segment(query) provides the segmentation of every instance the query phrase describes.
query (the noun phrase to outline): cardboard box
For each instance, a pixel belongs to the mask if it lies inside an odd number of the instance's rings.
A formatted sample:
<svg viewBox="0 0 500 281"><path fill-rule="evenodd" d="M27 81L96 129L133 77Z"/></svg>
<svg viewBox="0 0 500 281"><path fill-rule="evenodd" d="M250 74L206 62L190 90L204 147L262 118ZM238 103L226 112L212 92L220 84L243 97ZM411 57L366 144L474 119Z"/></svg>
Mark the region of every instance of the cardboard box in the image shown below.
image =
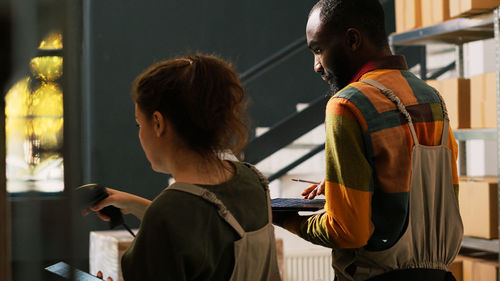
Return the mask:
<svg viewBox="0 0 500 281"><path fill-rule="evenodd" d="M459 206L464 228L464 236L470 236L489 239L498 239L498 178L494 177L485 177L475 178L461 177L459 184Z"/></svg>
<svg viewBox="0 0 500 281"><path fill-rule="evenodd" d="M425 81L431 86L440 92L445 102L447 108L450 121L450 127L453 129L457 129L470 128L470 101L471 97L470 92L470 80L462 78L453 78L449 79L437 81L433 80Z"/></svg>
<svg viewBox="0 0 500 281"><path fill-rule="evenodd" d="M499 267L498 261L475 261L474 263L473 261L472 272L473 280L490 281L498 281L498 265Z"/></svg>
<svg viewBox="0 0 500 281"><path fill-rule="evenodd" d="M116 231L94 231L90 232L89 269L89 273L95 275L98 271L102 271L105 279L109 276L116 281L123 281L123 278L121 268L121 259L125 251L134 239L128 231L122 230L118 230ZM137 233L136 229L134 232Z"/></svg>
<svg viewBox="0 0 500 281"><path fill-rule="evenodd" d="M283 244L283 240L281 239L276 239L276 245L277 259L279 271L281 278L282 281L287 281L285 280L286 276L286 273L284 257Z"/></svg>
<svg viewBox="0 0 500 281"><path fill-rule="evenodd" d="M496 263L498 259L498 255L494 253L485 252L477 251L473 251L466 253L462 253L462 250L460 255L456 257L455 261L450 265L449 269L457 280L458 281L469 281L484 280L478 277L483 277L487 275L491 275L491 263ZM497 281L499 279L483 279L486 280L493 280ZM477 263L487 263L483 264L477 265Z"/></svg>
<svg viewBox="0 0 500 281"><path fill-rule="evenodd" d="M461 17L487 12L491 10L500 5L500 0L450 0L449 4L450 10L450 17Z"/></svg>
<svg viewBox="0 0 500 281"><path fill-rule="evenodd" d="M425 82L430 86L434 88L440 92L441 94L441 82L438 80L426 80Z"/></svg>
<svg viewBox="0 0 500 281"><path fill-rule="evenodd" d="M399 33L411 30L422 26L422 7L421 0L395 0L396 22L396 32Z"/></svg>
<svg viewBox="0 0 500 281"><path fill-rule="evenodd" d="M497 128L496 96L496 73L493 72L475 76L471 78L471 128Z"/></svg>
<svg viewBox="0 0 500 281"><path fill-rule="evenodd" d="M422 9L422 26L428 26L440 23L445 21L450 18L449 7L449 0L421 0Z"/></svg>
<svg viewBox="0 0 500 281"><path fill-rule="evenodd" d="M450 265L449 270L453 275L457 281L463 281L463 260L459 259L457 259Z"/></svg>

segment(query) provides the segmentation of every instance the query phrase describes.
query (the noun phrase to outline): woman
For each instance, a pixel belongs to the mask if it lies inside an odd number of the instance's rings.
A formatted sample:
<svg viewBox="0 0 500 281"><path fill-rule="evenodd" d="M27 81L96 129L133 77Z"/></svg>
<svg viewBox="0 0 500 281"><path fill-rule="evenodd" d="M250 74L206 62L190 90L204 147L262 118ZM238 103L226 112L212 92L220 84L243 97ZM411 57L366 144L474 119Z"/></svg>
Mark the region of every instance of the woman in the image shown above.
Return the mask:
<svg viewBox="0 0 500 281"><path fill-rule="evenodd" d="M122 270L125 281L147 280L279 280L276 258L274 235L271 219L267 183L257 170L248 164L236 161L221 160L223 154L229 151L236 155L246 142L247 130L242 118L245 108L245 94L236 74L229 64L213 56L196 55L173 59L157 63L138 76L133 86L132 94L135 105L135 113L141 145L153 169L158 172L171 174L177 182L164 190L152 201L127 193L107 188L109 197L91 208L103 219L108 220L99 210L110 205L120 208L124 214L130 213L141 219L141 225L136 238L122 258Z"/></svg>

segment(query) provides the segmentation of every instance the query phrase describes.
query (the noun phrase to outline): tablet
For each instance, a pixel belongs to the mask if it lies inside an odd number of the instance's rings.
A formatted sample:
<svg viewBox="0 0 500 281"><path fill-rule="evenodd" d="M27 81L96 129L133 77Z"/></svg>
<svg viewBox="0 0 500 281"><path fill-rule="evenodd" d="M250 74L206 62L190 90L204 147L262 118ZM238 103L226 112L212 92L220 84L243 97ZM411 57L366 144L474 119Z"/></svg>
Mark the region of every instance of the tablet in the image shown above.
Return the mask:
<svg viewBox="0 0 500 281"><path fill-rule="evenodd" d="M81 281L103 281L103 280L83 271L73 267L68 264L64 262L59 262L55 264L47 267L44 269L46 270L57 275L62 277L68 280Z"/></svg>
<svg viewBox="0 0 500 281"><path fill-rule="evenodd" d="M317 211L323 209L325 204L325 199L312 199L286 198L276 198L271 200L271 206L273 211Z"/></svg>

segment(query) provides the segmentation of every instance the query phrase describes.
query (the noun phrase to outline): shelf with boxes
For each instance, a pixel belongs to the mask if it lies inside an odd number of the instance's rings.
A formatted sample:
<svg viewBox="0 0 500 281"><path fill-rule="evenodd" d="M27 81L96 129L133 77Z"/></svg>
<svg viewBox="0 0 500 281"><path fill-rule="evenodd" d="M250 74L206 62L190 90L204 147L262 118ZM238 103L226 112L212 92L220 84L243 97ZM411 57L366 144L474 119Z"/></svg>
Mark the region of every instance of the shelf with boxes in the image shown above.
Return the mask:
<svg viewBox="0 0 500 281"><path fill-rule="evenodd" d="M493 22L490 17L474 17L474 15L490 12L500 5L500 1L496 0L395 0L396 20L396 39L403 39L406 45L411 42L413 38L420 42L424 40L431 39L436 32L447 31L439 40L445 40L451 43L463 43L467 41L480 40L473 38L481 37L492 38L492 29L487 26L493 26ZM433 28L428 29L424 28L429 26Z"/></svg>
<svg viewBox="0 0 500 281"><path fill-rule="evenodd" d="M479 15L469 18L459 18L453 19L437 24L414 29L401 33L397 33L390 36L390 45L417 45L443 43L448 44L462 44L474 41L492 38L494 35L493 25L494 25L492 12Z"/></svg>
<svg viewBox="0 0 500 281"><path fill-rule="evenodd" d="M425 46L432 44L450 44L457 47L456 66L459 77L442 80L432 80L427 82L439 90L446 101L454 134L459 144L460 187L459 198L464 228L464 235L461 252L474 251L470 256L460 256L453 265L461 270L456 274L457 280L500 280L498 274L499 232L499 216L500 194L498 190L498 177L470 177L466 177L467 165L466 142L473 140L496 141L496 149L500 152L500 128L497 120L500 120L500 6L500 0L395 0L397 32L389 37L390 47L416 45ZM463 44L491 38L495 39L495 54L491 54L491 59L496 58L495 72L473 76L468 79L464 77ZM495 171L498 176L500 170L500 154L496 153L497 164ZM491 269L492 273L486 276L481 275ZM488 257L482 257L483 253L490 253Z"/></svg>

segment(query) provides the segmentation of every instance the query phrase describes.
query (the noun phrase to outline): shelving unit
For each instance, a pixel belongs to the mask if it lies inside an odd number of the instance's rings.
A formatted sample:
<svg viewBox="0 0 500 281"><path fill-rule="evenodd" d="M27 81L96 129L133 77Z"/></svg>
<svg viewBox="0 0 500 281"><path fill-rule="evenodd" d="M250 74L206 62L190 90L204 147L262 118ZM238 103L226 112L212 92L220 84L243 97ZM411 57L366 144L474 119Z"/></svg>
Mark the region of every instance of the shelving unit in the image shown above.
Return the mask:
<svg viewBox="0 0 500 281"><path fill-rule="evenodd" d="M494 37L494 12L477 16L473 18L460 18L451 20L438 24L409 31L402 33L394 34L389 37L389 42L392 46L401 45L411 45L442 44L448 44L461 45L465 43L492 38Z"/></svg>
<svg viewBox="0 0 500 281"><path fill-rule="evenodd" d="M452 44L457 46L457 69L459 76L464 77L463 48L463 44L474 41L495 38L496 76L497 116L497 129L469 129L455 130L454 134L459 144L460 153L459 156L459 162L461 174L465 173L466 169L465 162L466 164L465 143L468 140L496 140L498 149L497 162L497 173L500 179L500 67L500 6L489 13L469 18L462 18L450 20L442 23L389 36L389 42L392 47L401 45L405 46L412 45L443 44ZM500 251L499 245L499 240L489 240L476 238L464 237L461 247L499 253ZM500 191L498 194L498 203L500 207Z"/></svg>
<svg viewBox="0 0 500 281"><path fill-rule="evenodd" d="M493 129L462 129L458 130L454 130L454 135L457 141L478 140L476 139L487 140L497 140L497 130Z"/></svg>

